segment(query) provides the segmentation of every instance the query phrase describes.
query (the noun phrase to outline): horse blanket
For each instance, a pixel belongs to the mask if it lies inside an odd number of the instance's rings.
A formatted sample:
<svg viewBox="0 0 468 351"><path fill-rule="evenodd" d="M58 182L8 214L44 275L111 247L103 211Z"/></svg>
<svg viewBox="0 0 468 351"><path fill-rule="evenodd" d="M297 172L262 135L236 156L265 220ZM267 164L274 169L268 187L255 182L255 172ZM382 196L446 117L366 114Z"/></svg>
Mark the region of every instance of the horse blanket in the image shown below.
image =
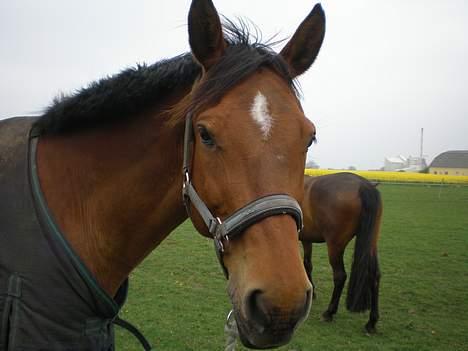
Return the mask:
<svg viewBox="0 0 468 351"><path fill-rule="evenodd" d="M120 289L113 299L99 286L95 279L61 234L49 210L41 192L36 170L35 153L37 138L30 134L34 118L19 117L0 121L0 351L110 351L114 350L114 339L113 322L125 300L128 286L127 281Z"/></svg>

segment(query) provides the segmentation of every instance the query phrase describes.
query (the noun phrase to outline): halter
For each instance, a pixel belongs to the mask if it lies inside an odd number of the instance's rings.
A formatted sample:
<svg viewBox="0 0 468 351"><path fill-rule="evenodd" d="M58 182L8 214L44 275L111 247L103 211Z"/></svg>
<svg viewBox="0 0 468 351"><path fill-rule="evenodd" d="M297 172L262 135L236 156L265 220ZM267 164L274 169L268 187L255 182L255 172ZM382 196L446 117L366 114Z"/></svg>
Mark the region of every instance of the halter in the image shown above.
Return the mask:
<svg viewBox="0 0 468 351"><path fill-rule="evenodd" d="M191 217L190 208L190 203L197 210L207 227L214 240L214 245L217 256L221 266L227 279L229 278L228 272L223 262L224 244L228 242L243 232L252 225L268 217L277 215L290 214L295 220L298 232L302 229L303 225L302 212L298 202L290 196L285 194L278 194L263 196L247 204L230 215L223 221L218 217L214 216L200 197L192 184L190 176L193 152L192 148L193 140L192 112L188 112L186 119L184 141L183 176L184 177L182 190L183 200L189 217Z"/></svg>

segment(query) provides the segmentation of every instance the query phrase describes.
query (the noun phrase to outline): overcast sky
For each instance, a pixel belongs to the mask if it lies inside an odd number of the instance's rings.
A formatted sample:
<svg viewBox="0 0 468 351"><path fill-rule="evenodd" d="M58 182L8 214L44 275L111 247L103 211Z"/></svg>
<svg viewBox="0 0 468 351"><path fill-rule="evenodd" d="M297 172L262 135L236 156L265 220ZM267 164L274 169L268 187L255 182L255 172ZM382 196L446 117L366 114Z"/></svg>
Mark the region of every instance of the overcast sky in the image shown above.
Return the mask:
<svg viewBox="0 0 468 351"><path fill-rule="evenodd" d="M322 167L372 169L383 167L383 157L397 155L419 155L420 129L424 127L424 153L429 162L438 154L447 150L468 149L468 1L398 0L326 0L322 2L327 18L327 31L322 49L313 67L300 78L304 98L302 103L308 117L316 124L319 143L313 146L309 156ZM90 82L142 62L150 63L188 51L186 20L190 0L109 1L0 0L0 118L41 112L59 92L70 93ZM218 11L228 17L243 16L257 24L266 39L277 32L280 37L289 37L313 6L315 1L213 0Z"/></svg>

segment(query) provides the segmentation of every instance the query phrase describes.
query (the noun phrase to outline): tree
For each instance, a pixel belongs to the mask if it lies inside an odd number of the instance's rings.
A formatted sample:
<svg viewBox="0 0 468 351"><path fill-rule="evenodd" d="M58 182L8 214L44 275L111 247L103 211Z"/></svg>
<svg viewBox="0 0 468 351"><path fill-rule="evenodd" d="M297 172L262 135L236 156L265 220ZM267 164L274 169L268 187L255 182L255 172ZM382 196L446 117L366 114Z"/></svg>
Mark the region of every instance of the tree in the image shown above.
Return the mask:
<svg viewBox="0 0 468 351"><path fill-rule="evenodd" d="M319 167L319 165L315 162L312 160L310 160L306 162L305 168L314 169L318 169Z"/></svg>

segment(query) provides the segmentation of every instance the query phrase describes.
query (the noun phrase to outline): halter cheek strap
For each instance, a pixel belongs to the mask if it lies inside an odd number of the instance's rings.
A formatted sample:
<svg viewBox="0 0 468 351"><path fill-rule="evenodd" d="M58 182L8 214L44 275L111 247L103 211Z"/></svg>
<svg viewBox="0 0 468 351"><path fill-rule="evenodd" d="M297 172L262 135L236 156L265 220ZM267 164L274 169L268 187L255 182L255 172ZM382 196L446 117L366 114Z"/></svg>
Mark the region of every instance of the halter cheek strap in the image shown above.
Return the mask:
<svg viewBox="0 0 468 351"><path fill-rule="evenodd" d="M191 183L190 175L192 154L193 133L192 118L192 114L188 113L186 120L184 142L184 155L183 168L184 178L182 192L183 198L189 217L191 204L196 209L203 220L214 240L215 249L226 278L228 278L228 273L223 261L222 256L224 252L224 243L229 241L245 231L250 226L270 216L286 214L291 215L295 221L298 232L302 230L303 224L301 208L296 200L290 196L285 194L274 194L261 197L247 204L233 213L223 221L218 217L214 216L200 197Z"/></svg>

